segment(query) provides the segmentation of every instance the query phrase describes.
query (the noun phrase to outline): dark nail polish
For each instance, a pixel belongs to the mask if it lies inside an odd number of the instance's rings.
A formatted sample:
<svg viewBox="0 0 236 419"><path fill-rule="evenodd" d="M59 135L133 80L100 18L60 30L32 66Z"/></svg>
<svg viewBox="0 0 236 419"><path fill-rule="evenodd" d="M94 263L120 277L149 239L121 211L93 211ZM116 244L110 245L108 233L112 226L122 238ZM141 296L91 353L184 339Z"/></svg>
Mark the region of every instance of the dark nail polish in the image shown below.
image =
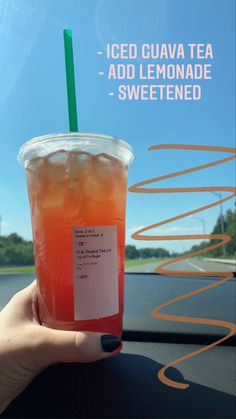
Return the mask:
<svg viewBox="0 0 236 419"><path fill-rule="evenodd" d="M112 352L117 349L120 345L121 343L121 339L117 336L107 334L109 335L102 335L101 339L101 343L102 347L105 352Z"/></svg>

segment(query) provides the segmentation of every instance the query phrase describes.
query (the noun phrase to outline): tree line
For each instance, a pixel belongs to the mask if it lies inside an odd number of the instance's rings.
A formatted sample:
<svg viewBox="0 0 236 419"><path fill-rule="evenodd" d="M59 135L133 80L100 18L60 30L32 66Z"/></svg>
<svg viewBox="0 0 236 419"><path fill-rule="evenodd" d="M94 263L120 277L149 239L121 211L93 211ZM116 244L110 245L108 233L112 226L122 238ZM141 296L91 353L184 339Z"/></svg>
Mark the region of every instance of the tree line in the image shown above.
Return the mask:
<svg viewBox="0 0 236 419"><path fill-rule="evenodd" d="M169 251L163 248L142 248L138 249L133 245L126 245L126 259L130 260L131 259L136 259L143 258L141 259L152 258L163 258L170 257L170 255Z"/></svg>
<svg viewBox="0 0 236 419"><path fill-rule="evenodd" d="M227 257L236 257L236 209L232 210L229 209L223 217L223 233L231 236L231 241L226 244L223 249L223 246L219 247L207 252L207 255L215 258L224 256ZM205 248L215 244L220 241L212 239L208 241L203 241L199 244L191 247L190 251L197 251ZM211 234L222 234L221 217L219 216L213 229Z"/></svg>
<svg viewBox="0 0 236 419"><path fill-rule="evenodd" d="M24 239L15 233L13 233L7 236L0 236L0 266L15 266L34 265L33 243ZM224 256L230 258L236 255L236 211L228 210L223 217L223 227L224 233L230 235L233 239L225 245L224 253L222 247L217 248L207 252L207 257L220 257ZM171 253L167 250L163 248L143 248L137 249L136 246L130 245L126 245L126 259L166 258L180 255L182 253ZM218 242L218 240L205 240L196 245L192 246L191 250L184 253L196 251L203 249ZM216 222L211 234L221 234L221 218L219 217Z"/></svg>
<svg viewBox="0 0 236 419"><path fill-rule="evenodd" d="M24 239L17 234L13 233L7 236L0 236L0 266L19 266L34 265L34 260L33 245L32 241L28 241ZM156 258L163 258L170 257L170 252L165 249L161 248L148 248L136 249L136 247L131 245L126 245L126 259L136 259L140 258L144 259L153 257Z"/></svg>
<svg viewBox="0 0 236 419"><path fill-rule="evenodd" d="M33 242L25 240L16 233L13 233L7 236L0 236L0 266L15 266L34 265Z"/></svg>
<svg viewBox="0 0 236 419"><path fill-rule="evenodd" d="M231 241L227 243L224 247L222 246L216 248L207 252L208 257L218 258L223 257L229 258L236 257L236 210L232 210L228 209L223 217L223 233L231 236ZM160 248L150 248L136 249L136 247L128 245L126 248L126 259L148 258L153 257L160 258L173 257L180 256L183 252L178 253L176 252L170 254L166 249ZM213 245L220 242L217 240L212 239L210 240L205 240L196 245L193 245L190 250L183 253L195 252ZM219 216L216 221L216 223L211 233L212 234L222 234L221 216Z"/></svg>

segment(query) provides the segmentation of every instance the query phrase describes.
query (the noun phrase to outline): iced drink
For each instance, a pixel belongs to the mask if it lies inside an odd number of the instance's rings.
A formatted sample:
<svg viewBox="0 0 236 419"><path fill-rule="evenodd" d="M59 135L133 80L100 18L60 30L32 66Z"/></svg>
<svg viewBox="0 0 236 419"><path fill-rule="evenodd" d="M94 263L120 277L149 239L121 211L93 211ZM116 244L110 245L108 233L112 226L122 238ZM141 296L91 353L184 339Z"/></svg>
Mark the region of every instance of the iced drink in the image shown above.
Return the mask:
<svg viewBox="0 0 236 419"><path fill-rule="evenodd" d="M39 289L39 310L42 323L50 327L71 330L84 330L105 332L121 335L124 293L125 220L128 164L133 157L132 150L127 143L114 138L90 134L75 134L71 133L39 137L23 145L19 154L19 160L25 163L31 212L37 282Z"/></svg>

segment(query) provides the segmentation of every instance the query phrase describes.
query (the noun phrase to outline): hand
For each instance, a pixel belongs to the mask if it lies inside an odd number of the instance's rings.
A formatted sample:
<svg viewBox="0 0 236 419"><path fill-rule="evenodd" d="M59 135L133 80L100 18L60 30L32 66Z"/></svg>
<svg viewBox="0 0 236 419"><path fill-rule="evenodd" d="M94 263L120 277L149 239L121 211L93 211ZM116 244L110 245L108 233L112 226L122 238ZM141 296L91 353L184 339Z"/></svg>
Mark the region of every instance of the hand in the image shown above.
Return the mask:
<svg viewBox="0 0 236 419"><path fill-rule="evenodd" d="M16 294L0 313L0 413L4 410L15 397L21 393L24 389L34 378L38 373L51 364L61 362L92 362L112 356L120 352L122 346L120 338L110 335L103 335L100 333L64 331L52 329L42 326L39 321L37 314L37 286L35 280L31 285Z"/></svg>

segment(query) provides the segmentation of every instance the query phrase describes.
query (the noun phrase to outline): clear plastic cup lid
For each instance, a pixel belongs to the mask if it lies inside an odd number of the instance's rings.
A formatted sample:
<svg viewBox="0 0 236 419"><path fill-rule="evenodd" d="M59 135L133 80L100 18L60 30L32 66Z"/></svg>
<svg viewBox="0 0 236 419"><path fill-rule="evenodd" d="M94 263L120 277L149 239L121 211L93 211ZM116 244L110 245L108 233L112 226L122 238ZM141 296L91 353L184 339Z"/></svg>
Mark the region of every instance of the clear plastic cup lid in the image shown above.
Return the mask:
<svg viewBox="0 0 236 419"><path fill-rule="evenodd" d="M72 151L84 151L92 154L107 153L121 160L126 164L129 164L133 161L134 155L132 147L126 142L115 137L93 133L75 133L57 133L36 137L25 143L20 148L17 160L21 165L26 166L29 161L38 157L44 157L59 150Z"/></svg>

